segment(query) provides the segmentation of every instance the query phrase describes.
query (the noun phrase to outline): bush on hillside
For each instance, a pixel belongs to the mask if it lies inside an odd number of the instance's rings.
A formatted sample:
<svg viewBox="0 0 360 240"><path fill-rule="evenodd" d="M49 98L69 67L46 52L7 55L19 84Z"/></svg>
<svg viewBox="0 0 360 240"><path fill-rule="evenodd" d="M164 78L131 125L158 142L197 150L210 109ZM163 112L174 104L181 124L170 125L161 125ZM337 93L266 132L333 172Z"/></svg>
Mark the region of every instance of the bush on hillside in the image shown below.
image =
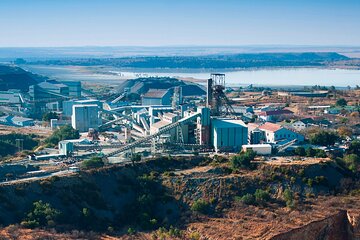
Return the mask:
<svg viewBox="0 0 360 240"><path fill-rule="evenodd" d="M205 214L209 212L210 205L209 202L206 201L202 199L197 199L199 200L194 201L192 205L191 206L191 210L195 212L199 212L200 213Z"/></svg>
<svg viewBox="0 0 360 240"><path fill-rule="evenodd" d="M263 204L268 201L270 200L270 196L268 192L261 189L257 189L254 194L255 199L258 204Z"/></svg>
<svg viewBox="0 0 360 240"><path fill-rule="evenodd" d="M244 203L245 204L250 205L254 205L255 203L255 198L252 194L248 193L239 198L236 198L236 200Z"/></svg>
<svg viewBox="0 0 360 240"><path fill-rule="evenodd" d="M354 154L349 154L344 156L343 161L348 169L352 171L353 172L357 172L359 170L360 166L360 157L358 155Z"/></svg>
<svg viewBox="0 0 360 240"><path fill-rule="evenodd" d="M84 160L82 163L82 166L85 168L98 168L104 166L104 162L103 162L102 158L98 157L92 157L92 158L88 160Z"/></svg>
<svg viewBox="0 0 360 240"><path fill-rule="evenodd" d="M249 168L251 165L251 161L255 159L256 154L254 151L250 150L249 150L245 152L242 152L239 154L232 157L231 156L230 163L232 168L234 169L245 168Z"/></svg>
<svg viewBox="0 0 360 240"><path fill-rule="evenodd" d="M294 207L294 196L293 192L289 189L286 189L283 193L283 197L286 203L286 206L291 209L295 208Z"/></svg>
<svg viewBox="0 0 360 240"><path fill-rule="evenodd" d="M56 225L56 222L60 214L60 211L52 207L49 203L45 203L41 200L33 203L33 208L27 215L27 216L24 221L22 221L21 225L31 228L40 227L50 226L52 227Z"/></svg>

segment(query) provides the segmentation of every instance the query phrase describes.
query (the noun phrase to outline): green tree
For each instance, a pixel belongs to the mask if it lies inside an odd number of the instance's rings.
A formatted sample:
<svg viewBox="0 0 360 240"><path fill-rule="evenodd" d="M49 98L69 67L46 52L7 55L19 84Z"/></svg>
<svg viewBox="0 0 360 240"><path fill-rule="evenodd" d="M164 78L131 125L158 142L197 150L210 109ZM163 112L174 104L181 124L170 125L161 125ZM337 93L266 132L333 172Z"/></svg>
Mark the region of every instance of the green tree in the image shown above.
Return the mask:
<svg viewBox="0 0 360 240"><path fill-rule="evenodd" d="M325 146L329 146L333 145L339 140L339 136L334 132L321 130L321 131L315 133L310 136L310 142L313 144Z"/></svg>
<svg viewBox="0 0 360 240"><path fill-rule="evenodd" d="M49 203L45 203L41 200L33 203L33 208L27 215L27 216L23 222L21 223L23 226L32 228L42 226L55 226L57 220L61 212L52 207Z"/></svg>
<svg viewBox="0 0 360 240"><path fill-rule="evenodd" d="M92 157L92 158L88 160L84 160L82 163L82 166L85 168L98 168L104 166L104 162L103 162L102 158L98 157Z"/></svg>
<svg viewBox="0 0 360 240"><path fill-rule="evenodd" d="M55 112L48 112L44 114L42 118L43 121L50 122L51 119L59 119L59 117L57 113Z"/></svg>
<svg viewBox="0 0 360 240"><path fill-rule="evenodd" d="M360 164L360 156L359 156L355 154L349 154L344 156L343 160L348 169L354 172L357 172L359 170Z"/></svg>
<svg viewBox="0 0 360 240"><path fill-rule="evenodd" d="M316 152L315 156L319 158L326 158L327 156L326 152L324 150L320 149L317 149L315 150Z"/></svg>
<svg viewBox="0 0 360 240"><path fill-rule="evenodd" d="M141 155L139 154L133 154L131 157L131 161L134 166L135 164L135 162L140 162L141 160Z"/></svg>
<svg viewBox="0 0 360 240"><path fill-rule="evenodd" d="M343 98L341 98L337 100L336 103L337 106L343 107L347 105L347 101Z"/></svg>
<svg viewBox="0 0 360 240"><path fill-rule="evenodd" d="M356 141L352 141L349 146L347 150L346 149L347 154L355 154L359 156L360 156L360 141L358 140L354 140Z"/></svg>
<svg viewBox="0 0 360 240"><path fill-rule="evenodd" d="M244 195L240 198L238 199L245 204L250 205L256 204L255 203L255 198L252 194L248 193Z"/></svg>
<svg viewBox="0 0 360 240"><path fill-rule="evenodd" d="M256 154L254 151L250 150L249 150L245 152L242 152L239 154L231 157L230 162L232 168L234 169L245 168L249 168L252 160L255 158Z"/></svg>
<svg viewBox="0 0 360 240"><path fill-rule="evenodd" d="M62 126L58 129L53 132L51 136L46 139L45 142L50 144L55 145L59 142L63 140L75 139L79 139L80 135L78 130L73 129L72 126L68 125L64 125L66 126Z"/></svg>
<svg viewBox="0 0 360 240"><path fill-rule="evenodd" d="M255 199L258 204L262 204L268 201L269 199L270 201L270 196L268 192L261 189L257 189L254 194Z"/></svg>
<svg viewBox="0 0 360 240"><path fill-rule="evenodd" d="M286 203L286 206L291 209L294 208L294 196L293 192L289 189L286 189L283 193L283 197Z"/></svg>
<svg viewBox="0 0 360 240"><path fill-rule="evenodd" d="M310 147L311 148L307 148L306 151L306 156L309 157L314 157L316 154L316 150L314 150L314 149Z"/></svg>
<svg viewBox="0 0 360 240"><path fill-rule="evenodd" d="M297 147L295 150L295 154L301 156L305 156L306 154L305 148L303 147Z"/></svg>

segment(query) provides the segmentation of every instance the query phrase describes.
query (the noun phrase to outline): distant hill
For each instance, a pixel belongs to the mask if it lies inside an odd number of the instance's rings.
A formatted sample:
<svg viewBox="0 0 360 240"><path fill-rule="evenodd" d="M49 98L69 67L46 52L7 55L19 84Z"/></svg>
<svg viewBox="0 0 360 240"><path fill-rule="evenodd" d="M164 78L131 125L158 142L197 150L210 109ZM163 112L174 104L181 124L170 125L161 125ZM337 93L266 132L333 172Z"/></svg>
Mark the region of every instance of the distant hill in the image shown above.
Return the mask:
<svg viewBox="0 0 360 240"><path fill-rule="evenodd" d="M189 69L218 69L241 68L283 67L317 67L328 66L335 62L349 60L350 58L335 52L309 52L299 53L296 52L292 53L262 53L240 54L222 54L195 56L162 56L134 57L112 58L89 58L79 59L57 60L36 61L29 64L71 65L86 66L93 66L98 65L113 66L121 68L166 68Z"/></svg>
<svg viewBox="0 0 360 240"><path fill-rule="evenodd" d="M179 80L175 78L161 77L152 77L148 78L140 78L126 81L119 86L118 91L123 92L127 87L132 93L136 93L140 95L146 93L150 89L169 89L178 86L182 87L183 96L197 96L204 95L205 91L202 86L192 83Z"/></svg>
<svg viewBox="0 0 360 240"><path fill-rule="evenodd" d="M21 68L15 66L1 65L0 66L0 91L5 91L11 89L19 89L23 91L28 91L29 87L30 86L39 82L43 80L42 76L35 75L29 72L28 72Z"/></svg>

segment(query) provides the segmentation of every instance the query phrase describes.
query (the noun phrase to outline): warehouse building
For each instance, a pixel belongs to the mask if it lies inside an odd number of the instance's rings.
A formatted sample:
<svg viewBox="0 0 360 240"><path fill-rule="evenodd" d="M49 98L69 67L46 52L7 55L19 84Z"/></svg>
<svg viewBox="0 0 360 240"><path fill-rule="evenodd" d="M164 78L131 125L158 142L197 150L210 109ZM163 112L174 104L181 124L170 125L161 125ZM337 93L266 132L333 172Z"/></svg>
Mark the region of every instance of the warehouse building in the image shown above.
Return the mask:
<svg viewBox="0 0 360 240"><path fill-rule="evenodd" d="M9 90L7 91L0 91L0 103L9 104L20 104L24 102L23 98L20 92L20 90Z"/></svg>
<svg viewBox="0 0 360 240"><path fill-rule="evenodd" d="M72 100L64 101L62 104L63 112L63 116L69 117L72 116L73 106L76 105L84 105L95 104L100 108L98 109L102 109L102 103L98 100L93 99L90 99L86 100Z"/></svg>
<svg viewBox="0 0 360 240"><path fill-rule="evenodd" d="M260 116L258 117L261 119L265 121L276 121L282 118L287 118L293 115L294 113L291 111L287 109L281 109L283 110L278 110L262 111L256 115Z"/></svg>
<svg viewBox="0 0 360 240"><path fill-rule="evenodd" d="M239 120L214 118L211 122L212 142L216 152L220 151L223 152L237 152L241 150L242 146L248 143L248 131L247 127L243 121Z"/></svg>
<svg viewBox="0 0 360 240"><path fill-rule="evenodd" d="M142 105L150 105L148 106L155 105L171 105L171 101L172 93L170 90L171 89L149 89L149 91L145 94L143 95L142 100Z"/></svg>
<svg viewBox="0 0 360 240"><path fill-rule="evenodd" d="M295 132L285 128L280 125L272 123L267 122L264 124L259 126L258 129L264 132L263 133L263 134L265 142L270 143L275 143L284 140L288 140L290 141L295 139L299 142L303 142L304 140L304 136Z"/></svg>
<svg viewBox="0 0 360 240"><path fill-rule="evenodd" d="M245 152L250 150L254 151L257 155L270 155L272 152L272 146L269 144L252 144L248 145L244 145L242 146L242 150Z"/></svg>
<svg viewBox="0 0 360 240"><path fill-rule="evenodd" d="M61 83L66 84L64 85L68 86L69 90L69 96L77 98L80 98L81 96L81 82L79 81L65 81Z"/></svg>

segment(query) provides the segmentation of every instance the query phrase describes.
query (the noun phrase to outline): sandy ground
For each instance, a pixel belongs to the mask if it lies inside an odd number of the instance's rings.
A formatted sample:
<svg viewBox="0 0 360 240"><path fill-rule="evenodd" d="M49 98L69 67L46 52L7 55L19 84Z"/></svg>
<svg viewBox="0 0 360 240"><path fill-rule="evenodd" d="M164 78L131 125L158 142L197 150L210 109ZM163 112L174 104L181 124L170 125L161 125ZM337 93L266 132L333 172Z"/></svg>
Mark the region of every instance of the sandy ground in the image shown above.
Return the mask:
<svg viewBox="0 0 360 240"><path fill-rule="evenodd" d="M23 128L9 126L1 125L0 126L0 135L3 135L12 133L31 134L35 134L43 137L47 137L50 136L52 132L50 128L40 127L36 126L32 127L21 127Z"/></svg>

